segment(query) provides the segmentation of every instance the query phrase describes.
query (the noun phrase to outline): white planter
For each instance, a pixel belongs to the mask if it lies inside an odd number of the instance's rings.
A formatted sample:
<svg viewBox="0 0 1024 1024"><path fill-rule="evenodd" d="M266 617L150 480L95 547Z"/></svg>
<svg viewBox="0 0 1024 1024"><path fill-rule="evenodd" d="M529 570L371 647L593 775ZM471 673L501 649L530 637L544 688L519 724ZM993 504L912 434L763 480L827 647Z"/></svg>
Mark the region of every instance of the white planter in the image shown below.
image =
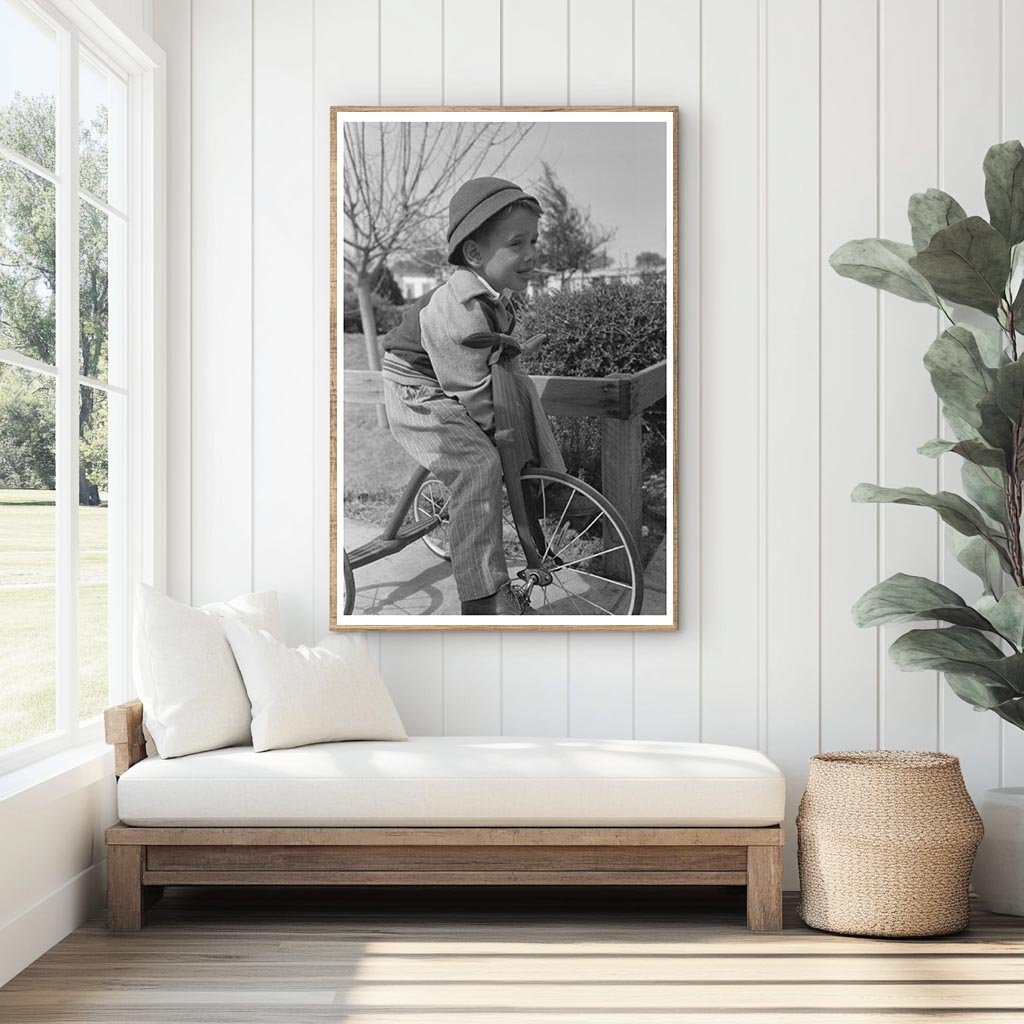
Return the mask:
<svg viewBox="0 0 1024 1024"><path fill-rule="evenodd" d="M984 795L980 807L985 829L985 834L977 853L972 879L974 889L987 909L991 912L1024 916L1024 786L988 790Z"/></svg>

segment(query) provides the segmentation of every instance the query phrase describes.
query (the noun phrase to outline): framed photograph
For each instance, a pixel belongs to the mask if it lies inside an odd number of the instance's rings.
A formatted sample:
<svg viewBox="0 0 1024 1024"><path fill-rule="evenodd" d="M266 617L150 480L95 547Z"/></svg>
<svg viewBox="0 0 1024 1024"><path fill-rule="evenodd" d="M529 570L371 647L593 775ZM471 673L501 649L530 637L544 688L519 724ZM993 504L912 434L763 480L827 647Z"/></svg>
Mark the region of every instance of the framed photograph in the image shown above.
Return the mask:
<svg viewBox="0 0 1024 1024"><path fill-rule="evenodd" d="M678 108L671 107L587 108L426 108L334 107L331 111L331 439L331 629L677 629Z"/></svg>

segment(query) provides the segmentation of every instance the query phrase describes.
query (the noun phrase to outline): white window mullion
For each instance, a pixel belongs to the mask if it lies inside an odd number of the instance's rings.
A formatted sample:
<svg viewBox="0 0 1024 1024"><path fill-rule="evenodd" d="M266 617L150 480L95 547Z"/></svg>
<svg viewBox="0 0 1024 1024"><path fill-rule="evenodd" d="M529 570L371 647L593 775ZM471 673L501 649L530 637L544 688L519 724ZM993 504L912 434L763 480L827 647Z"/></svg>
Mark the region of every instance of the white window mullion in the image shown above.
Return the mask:
<svg viewBox="0 0 1024 1024"><path fill-rule="evenodd" d="M119 126L113 118L109 136L123 139L130 133L136 141L122 162L120 191L129 216L124 241L126 298L120 311L126 343L122 349L128 394L119 423L117 462L124 467L125 497L118 514L122 556L116 567L122 594L121 621L125 628L131 620L134 604L133 579L154 583L151 561L152 539L147 528L146 510L154 469L141 397L150 382L146 381L152 330L145 311L152 308L151 284L147 270L152 264L147 249L153 243L147 235L143 204L153 204L142 151L150 145L149 133L152 118L145 115L152 107L151 84L136 75L129 80ZM123 700L135 695L131 682L131 634L124 628L117 650L121 660L120 692ZM115 564L111 563L111 578L115 576ZM112 182L111 195L117 186Z"/></svg>
<svg viewBox="0 0 1024 1024"><path fill-rule="evenodd" d="M57 165L59 182L57 193L57 410L56 464L57 468L57 731L68 734L77 733L79 716L78 588L79 570L78 513L79 487L79 356L79 249L78 38L75 29L59 32L61 53L57 121Z"/></svg>

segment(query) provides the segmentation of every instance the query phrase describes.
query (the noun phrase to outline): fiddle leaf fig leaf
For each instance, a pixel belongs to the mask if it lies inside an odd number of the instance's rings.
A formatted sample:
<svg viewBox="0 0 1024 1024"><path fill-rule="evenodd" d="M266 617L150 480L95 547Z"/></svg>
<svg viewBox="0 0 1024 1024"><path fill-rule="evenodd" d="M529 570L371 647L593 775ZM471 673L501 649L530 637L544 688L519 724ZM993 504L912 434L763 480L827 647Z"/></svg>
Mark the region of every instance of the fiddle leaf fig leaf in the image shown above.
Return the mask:
<svg viewBox="0 0 1024 1024"><path fill-rule="evenodd" d="M1014 245L1024 240L1024 148L1020 141L1015 140L994 145L987 151L983 164L985 179L985 198L992 227L1002 235L1009 245Z"/></svg>
<svg viewBox="0 0 1024 1024"><path fill-rule="evenodd" d="M1020 297L1024 280L1024 243L1018 243L1010 247L1010 275L1006 287L1006 297L1013 301L1015 308Z"/></svg>
<svg viewBox="0 0 1024 1024"><path fill-rule="evenodd" d="M1024 323L1024 282L1022 282L1017 291L1012 303L1011 310L1015 325L1019 323Z"/></svg>
<svg viewBox="0 0 1024 1024"><path fill-rule="evenodd" d="M897 574L871 587L854 605L852 611L855 624L860 627L870 627L889 623L916 620L939 620L976 629L994 631L991 623L977 610L968 606L958 594L941 584L922 577Z"/></svg>
<svg viewBox="0 0 1024 1024"><path fill-rule="evenodd" d="M941 304L931 284L916 270L910 266L908 259L916 253L913 247L883 239L871 238L850 241L839 247L829 258L830 265L839 274L916 302L926 303L941 308Z"/></svg>
<svg viewBox="0 0 1024 1024"><path fill-rule="evenodd" d="M994 394L989 393L978 403L978 411L981 417L981 426L979 431L983 440L991 446L1006 452L1007 465L1012 465L1016 455L1013 437L1013 425L1001 408Z"/></svg>
<svg viewBox="0 0 1024 1024"><path fill-rule="evenodd" d="M952 302L978 309L991 315L995 314L1003 297L1010 266L1009 247L1005 238L984 219L973 215L935 233L926 248L909 259L910 266L921 274L931 285L937 294Z"/></svg>
<svg viewBox="0 0 1024 1024"><path fill-rule="evenodd" d="M1006 547L1006 537L987 523L981 511L957 494L945 491L930 494L919 488L888 488L862 482L852 491L851 500L861 502L907 504L934 509L945 522L964 536L980 536L998 553L1001 565L1010 573L1012 565Z"/></svg>
<svg viewBox="0 0 1024 1024"><path fill-rule="evenodd" d="M985 365L991 369L997 370L1013 361L1004 346L1001 332L992 330L973 324L960 323L956 325L969 331L974 338Z"/></svg>
<svg viewBox="0 0 1024 1024"><path fill-rule="evenodd" d="M944 677L948 685L960 699L973 706L975 711L982 712L988 710L996 711L1001 716L1019 725L1019 721L1002 713L1002 707L1012 708L1021 695L1014 694L1008 687L1003 688L983 675L975 675L945 672Z"/></svg>
<svg viewBox="0 0 1024 1024"><path fill-rule="evenodd" d="M1015 423L1020 423L1024 417L1024 360L1019 360L999 369L996 373L995 384L993 390L993 394L1000 409L1007 417Z"/></svg>
<svg viewBox="0 0 1024 1024"><path fill-rule="evenodd" d="M975 629L958 626L929 630L912 630L897 639L888 650L894 663L903 671L923 671L934 670L968 676L984 684L978 705L989 708L1020 695L1024 684L1024 656L1018 654L1007 656L996 646Z"/></svg>
<svg viewBox="0 0 1024 1024"><path fill-rule="evenodd" d="M981 440L980 431L957 414L947 406L942 405L942 414L945 421L954 435L959 440Z"/></svg>
<svg viewBox="0 0 1024 1024"><path fill-rule="evenodd" d="M950 452L959 455L967 461L976 465L989 467L1002 471L1006 468L1006 454L998 449L992 448L980 441L971 439L965 440L948 440L936 438L927 442L918 448L919 453L933 459Z"/></svg>
<svg viewBox="0 0 1024 1024"><path fill-rule="evenodd" d="M955 199L939 189L929 189L924 193L916 193L911 196L908 207L908 217L910 221L914 248L919 251L927 247L936 232L958 221L966 218L967 214Z"/></svg>
<svg viewBox="0 0 1024 1024"><path fill-rule="evenodd" d="M951 530L946 536L950 547L956 560L965 568L979 578L982 584L984 594L991 595L1001 586L1003 572L999 555L991 545L982 538L977 536L967 538Z"/></svg>
<svg viewBox="0 0 1024 1024"><path fill-rule="evenodd" d="M983 467L970 463L965 463L960 470L966 494L987 516L1006 531L1005 489L1005 480L1001 471L988 467Z"/></svg>
<svg viewBox="0 0 1024 1024"><path fill-rule="evenodd" d="M1015 588L1007 591L997 600L993 595L985 595L975 602L975 607L984 618L988 620L998 633L1008 641L1019 651L1024 647L1024 589Z"/></svg>
<svg viewBox="0 0 1024 1024"><path fill-rule="evenodd" d="M980 427L982 422L978 404L988 395L996 380L996 372L986 365L973 334L967 326L958 324L946 329L934 340L924 356L924 365L928 369L934 390L946 407L975 427Z"/></svg>
<svg viewBox="0 0 1024 1024"><path fill-rule="evenodd" d="M1024 695L1018 695L1005 702L993 706L991 710L1000 717L1019 729L1024 730ZM952 687L951 677L948 673L945 677ZM980 711L986 709L980 708L975 708Z"/></svg>

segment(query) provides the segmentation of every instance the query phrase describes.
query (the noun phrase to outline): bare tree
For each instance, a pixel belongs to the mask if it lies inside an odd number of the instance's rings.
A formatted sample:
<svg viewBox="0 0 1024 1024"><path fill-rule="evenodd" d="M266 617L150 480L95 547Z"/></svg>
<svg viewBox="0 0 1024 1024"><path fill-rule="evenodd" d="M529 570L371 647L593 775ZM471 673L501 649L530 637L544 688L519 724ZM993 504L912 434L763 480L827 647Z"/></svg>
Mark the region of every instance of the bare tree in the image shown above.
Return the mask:
<svg viewBox="0 0 1024 1024"><path fill-rule="evenodd" d="M392 254L416 255L443 248L448 199L461 183L480 174L498 175L534 125L510 122L373 122L348 122L344 130L343 210L345 219L344 264L354 280L370 368L379 369L380 364L375 317L371 299L373 279L381 264Z"/></svg>

